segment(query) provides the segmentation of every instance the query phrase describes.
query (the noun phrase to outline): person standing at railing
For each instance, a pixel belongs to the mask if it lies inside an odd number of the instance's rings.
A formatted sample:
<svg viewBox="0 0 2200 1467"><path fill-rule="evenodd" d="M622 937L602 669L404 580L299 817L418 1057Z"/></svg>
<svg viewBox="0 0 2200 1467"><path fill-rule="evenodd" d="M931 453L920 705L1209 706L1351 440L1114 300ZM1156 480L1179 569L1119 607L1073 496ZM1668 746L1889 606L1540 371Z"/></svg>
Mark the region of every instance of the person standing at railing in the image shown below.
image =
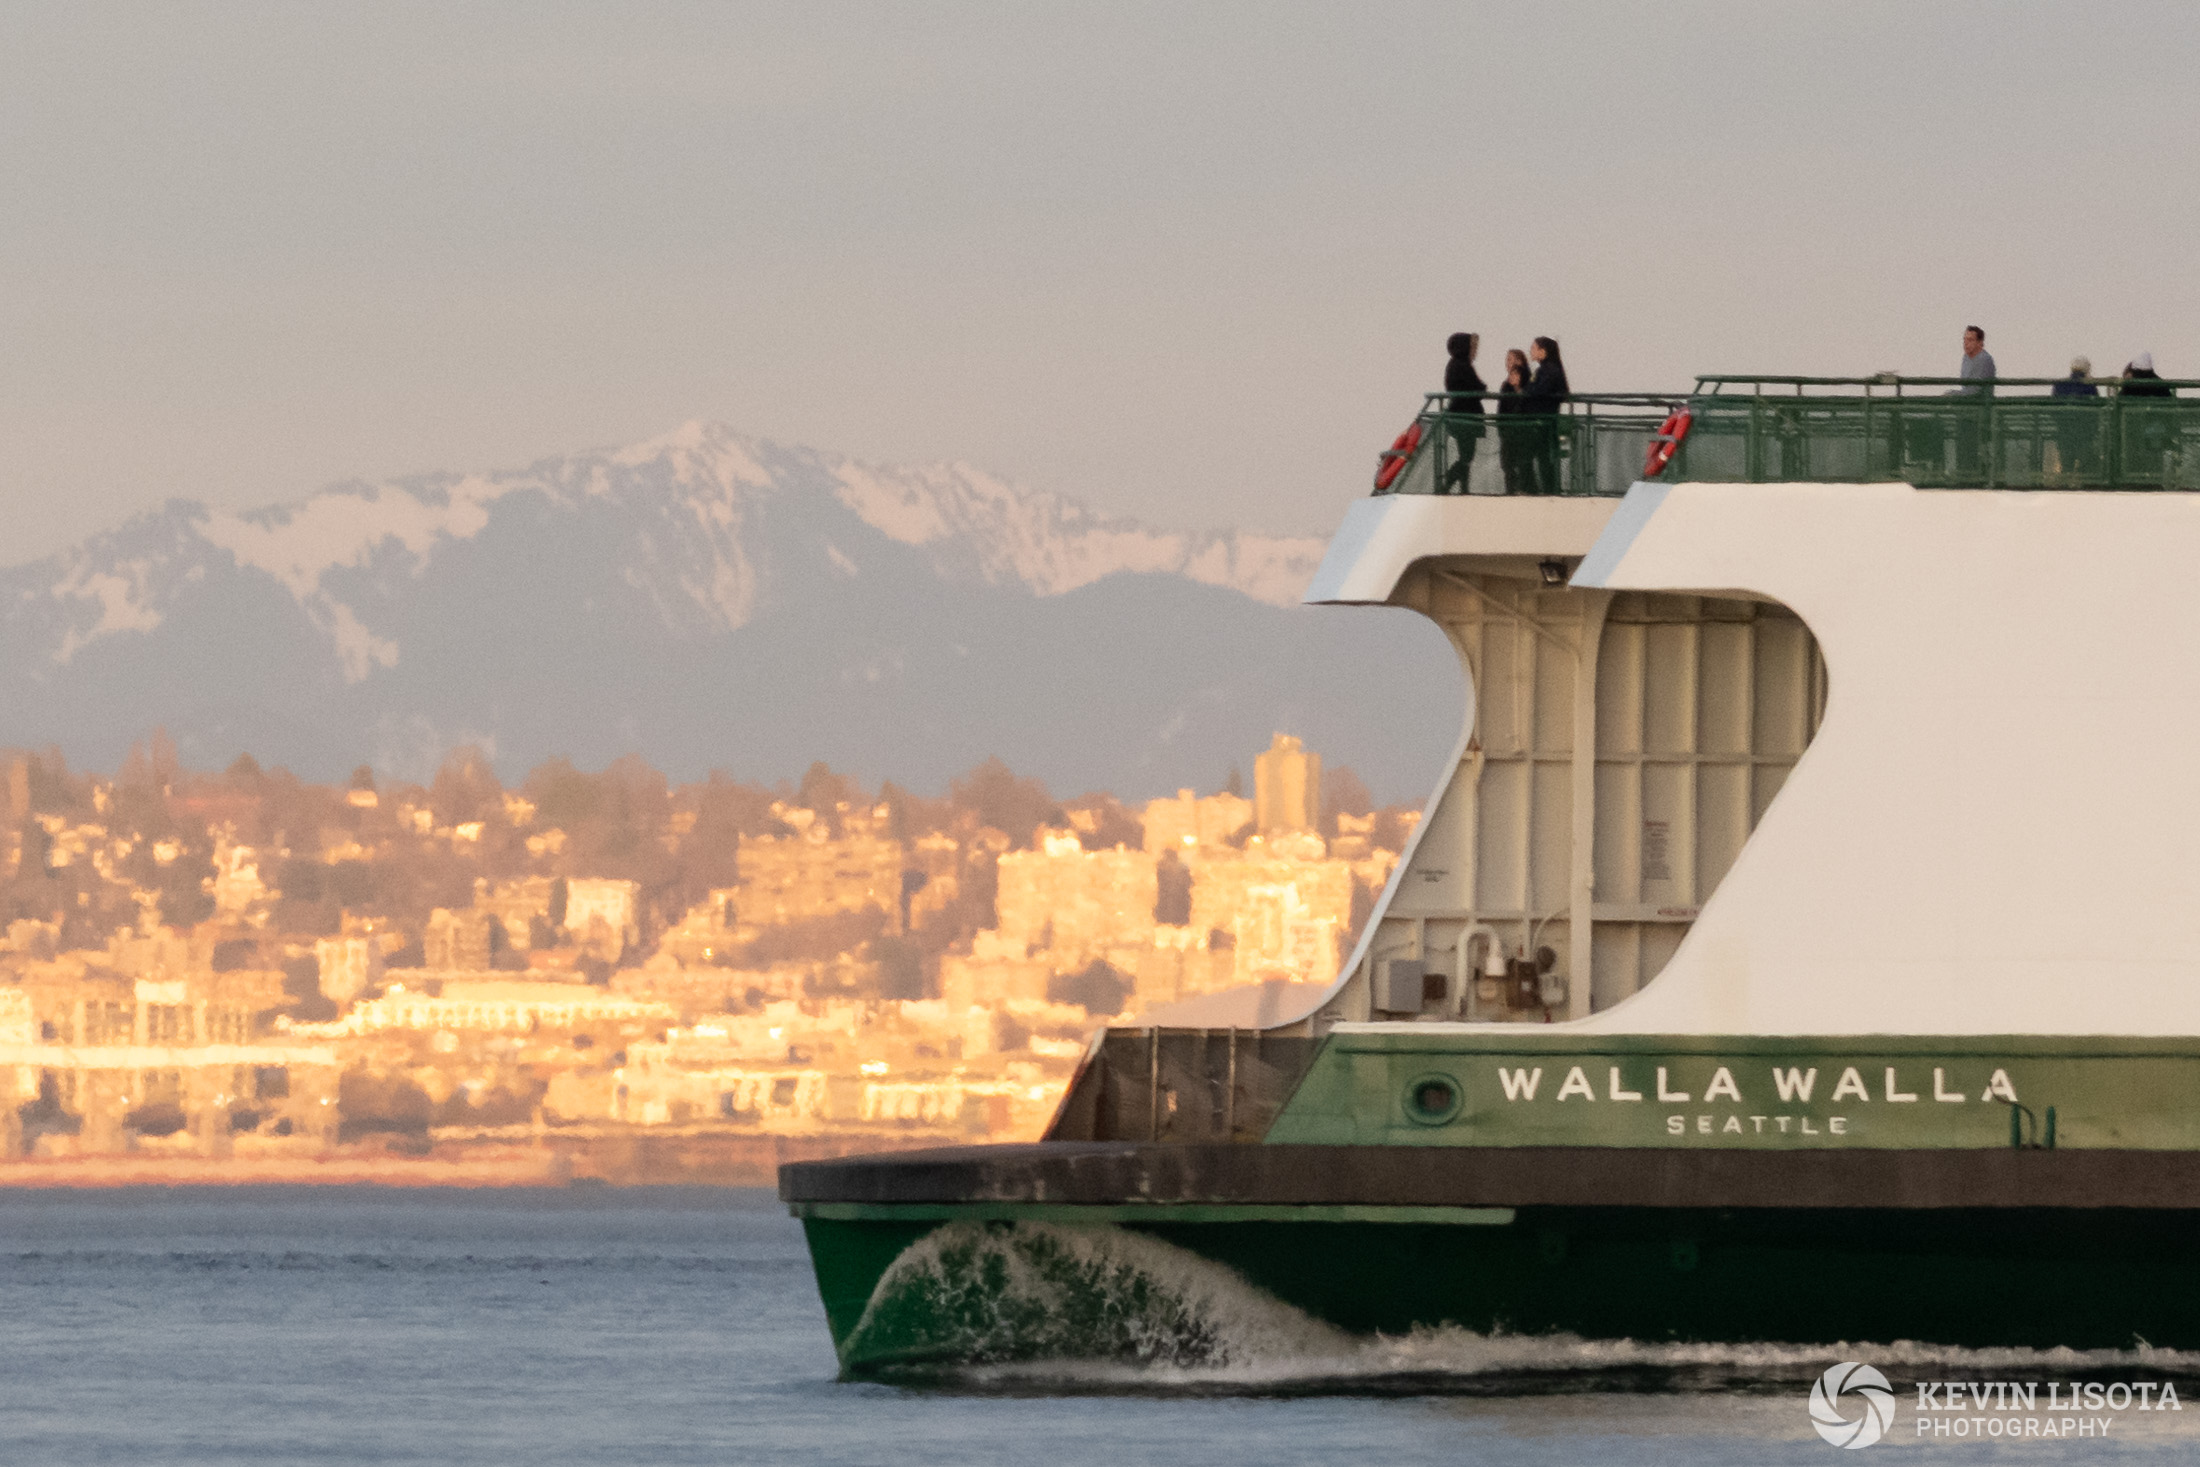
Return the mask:
<svg viewBox="0 0 2200 1467"><path fill-rule="evenodd" d="M1963 332L1963 354L1957 375L1966 384L1950 390L1947 396L1984 399L1991 396L1996 367L1993 358L1985 349L1983 328L1971 324ZM1976 475L1979 469L1987 406L1982 400L1975 410L1960 410L1954 427L1956 471L1960 479Z"/></svg>
<svg viewBox="0 0 2200 1467"><path fill-rule="evenodd" d="M2163 384L2159 373L2155 370L2150 352L2142 352L2127 365L2122 377L2121 396L2127 398L2144 397L2165 398L2174 396L2174 390Z"/></svg>
<svg viewBox="0 0 2200 1467"><path fill-rule="evenodd" d="M2055 397L2099 397L2099 389L2090 379L2092 367L2089 358L2081 355L2072 359L2069 376L2054 383L2050 394Z"/></svg>
<svg viewBox="0 0 2200 1467"><path fill-rule="evenodd" d="M1519 418L1528 408L1527 390L1532 376L1527 355L1518 349L1508 349L1506 356L1506 375L1498 390L1497 414L1500 460L1507 494L1522 494L1531 492L1529 426L1519 424Z"/></svg>
<svg viewBox="0 0 2200 1467"><path fill-rule="evenodd" d="M1478 352L1479 334L1461 332L1447 338L1448 355L1444 386L1447 393L1454 394L1446 399L1444 411L1455 458L1438 487L1438 493L1469 493L1469 480L1472 464L1485 429L1482 396L1487 387L1472 364Z"/></svg>
<svg viewBox="0 0 2200 1467"><path fill-rule="evenodd" d="M1990 384L1997 377L1994 359L1984 348L1985 334L1981 327L1973 325L1965 328L1963 335L1963 354L1959 367L1958 377L1967 383ZM1968 385L1951 390L1951 395L1978 395L1991 393L1991 385Z"/></svg>
<svg viewBox="0 0 2200 1467"><path fill-rule="evenodd" d="M1564 400L1571 392L1556 339L1541 335L1532 341L1530 351L1536 367L1525 393L1524 411L1535 420L1529 460L1529 494L1556 494L1560 492L1558 417Z"/></svg>
<svg viewBox="0 0 2200 1467"><path fill-rule="evenodd" d="M2050 480L2057 480L2066 475L2081 479L2095 471L2100 458L2093 448L2101 428L2098 412L2082 414L2082 423L2074 413L2056 424L2054 435L2046 445L2048 460L2045 466ZM2072 359L2069 376L2054 383L2050 394L2055 399L2100 398L2099 388L2090 380L2092 368L2089 358L2081 355Z"/></svg>
<svg viewBox="0 0 2200 1467"><path fill-rule="evenodd" d="M2120 413L2124 435L2125 479L2158 479L2166 485L2172 478L2170 459L2174 429L2165 419L2168 409L2156 410L2149 404ZM2125 399L2161 399L2174 397L2174 390L2162 382L2149 352L2142 352L2125 367L2118 394Z"/></svg>

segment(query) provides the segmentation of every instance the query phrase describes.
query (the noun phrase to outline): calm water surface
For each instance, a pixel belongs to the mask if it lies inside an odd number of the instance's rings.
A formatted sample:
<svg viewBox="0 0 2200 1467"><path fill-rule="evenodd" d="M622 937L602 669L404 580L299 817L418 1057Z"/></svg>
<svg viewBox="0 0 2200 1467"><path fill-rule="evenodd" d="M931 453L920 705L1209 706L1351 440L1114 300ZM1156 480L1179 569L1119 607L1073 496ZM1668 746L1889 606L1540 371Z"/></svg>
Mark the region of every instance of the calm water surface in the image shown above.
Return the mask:
<svg viewBox="0 0 2200 1467"><path fill-rule="evenodd" d="M426 1192L355 1189L0 1193L0 1461L11 1463L985 1464L1332 1463L1706 1464L1854 1460L1813 1435L1804 1402L1817 1362L1801 1355L1633 1352L1438 1338L1405 1345L1376 1361L1278 1362L1170 1378L1074 1367L915 1389L840 1384L797 1227L767 1193L695 1190ZM2189 1460L2200 1446L2200 1398L2177 1416L2118 1415L2109 1442L1919 1444L1906 1391L1894 1433L1860 1460L2162 1462ZM1973 1362L1987 1376L2101 1375L2097 1362ZM2178 1377L2200 1377L2199 1361L2161 1361Z"/></svg>

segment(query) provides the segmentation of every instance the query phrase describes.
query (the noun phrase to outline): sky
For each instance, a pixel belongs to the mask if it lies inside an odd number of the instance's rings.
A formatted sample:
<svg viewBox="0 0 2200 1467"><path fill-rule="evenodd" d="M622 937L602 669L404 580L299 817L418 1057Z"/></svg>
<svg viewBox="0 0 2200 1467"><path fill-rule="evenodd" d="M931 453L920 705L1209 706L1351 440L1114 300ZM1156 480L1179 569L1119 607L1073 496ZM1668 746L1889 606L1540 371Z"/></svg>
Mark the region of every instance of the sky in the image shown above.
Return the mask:
<svg viewBox="0 0 2200 1467"><path fill-rule="evenodd" d="M1326 534L1440 373L1449 331L1481 330L1487 358L1538 333L1560 337L1577 390L1677 390L1700 371L1952 373L1963 324L1984 324L2003 375L2058 374L2078 351L2107 371L2147 349L2167 375L2200 376L2198 8L2173 4L1261 4L493 4L0 5L0 564L35 558L176 495L234 508L287 500L346 479L519 466L560 451L633 442L692 419L889 463L957 458L1155 525Z"/></svg>

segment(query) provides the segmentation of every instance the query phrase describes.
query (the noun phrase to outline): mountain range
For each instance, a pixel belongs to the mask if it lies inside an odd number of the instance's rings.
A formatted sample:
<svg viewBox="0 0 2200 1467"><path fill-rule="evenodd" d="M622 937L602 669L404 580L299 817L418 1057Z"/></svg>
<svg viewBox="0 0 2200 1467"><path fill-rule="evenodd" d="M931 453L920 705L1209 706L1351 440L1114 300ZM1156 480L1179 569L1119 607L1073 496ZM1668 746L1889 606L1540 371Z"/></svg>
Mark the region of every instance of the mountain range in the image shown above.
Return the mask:
<svg viewBox="0 0 2200 1467"><path fill-rule="evenodd" d="M57 746L76 764L113 769L131 743L164 726L187 764L218 767L242 753L324 780L367 762L386 775L423 778L454 745L480 744L509 779L551 754L591 768L632 751L683 780L717 767L741 778L787 779L820 758L845 772L929 791L991 754L1065 794L1104 788L1130 799L1217 783L1284 730L1358 772L1384 798L1419 799L1455 738L1463 693L1453 657L1435 628L1410 613L1297 606L1324 543L1248 532L1180 533L1102 517L1059 495L1010 483L965 464L885 467L696 423L625 449L564 454L516 471L341 484L284 505L238 513L175 500L51 557L0 569L0 745Z"/></svg>

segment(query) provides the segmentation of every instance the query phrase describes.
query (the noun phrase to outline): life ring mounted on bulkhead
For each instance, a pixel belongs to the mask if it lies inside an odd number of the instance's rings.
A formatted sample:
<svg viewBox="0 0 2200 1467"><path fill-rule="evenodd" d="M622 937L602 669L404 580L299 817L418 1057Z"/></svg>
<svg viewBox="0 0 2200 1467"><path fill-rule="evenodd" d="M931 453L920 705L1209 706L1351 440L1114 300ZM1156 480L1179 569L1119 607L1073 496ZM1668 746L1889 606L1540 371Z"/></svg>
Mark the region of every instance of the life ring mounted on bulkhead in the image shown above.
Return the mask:
<svg viewBox="0 0 2200 1467"><path fill-rule="evenodd" d="M1682 406L1670 413L1651 440L1646 455L1642 478L1653 479L1659 476L1669 464L1692 427L1692 414L1688 408Z"/></svg>
<svg viewBox="0 0 2200 1467"><path fill-rule="evenodd" d="M1389 490L1419 445L1423 435L1421 423L1417 420L1397 436L1391 447L1380 455L1374 482L1375 491L1379 493Z"/></svg>

